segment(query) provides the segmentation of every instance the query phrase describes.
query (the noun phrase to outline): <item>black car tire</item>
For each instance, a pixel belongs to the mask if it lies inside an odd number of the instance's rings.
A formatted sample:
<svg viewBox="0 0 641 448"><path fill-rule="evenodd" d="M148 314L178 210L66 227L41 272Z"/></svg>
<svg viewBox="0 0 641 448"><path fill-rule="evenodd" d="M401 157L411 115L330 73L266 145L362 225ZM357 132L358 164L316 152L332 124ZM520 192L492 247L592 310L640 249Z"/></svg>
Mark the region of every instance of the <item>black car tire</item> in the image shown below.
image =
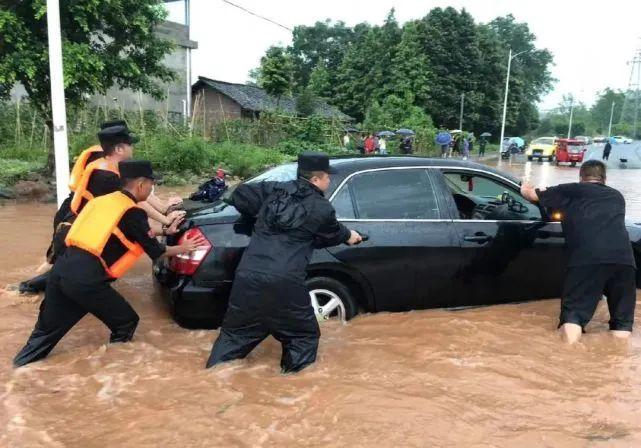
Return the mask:
<svg viewBox="0 0 641 448"><path fill-rule="evenodd" d="M345 320L350 320L358 314L358 304L349 288L339 281L330 277L321 276L317 277L312 277L306 281L306 285L309 291L317 289L324 289L332 292L338 296L343 304L345 311Z"/></svg>
<svg viewBox="0 0 641 448"><path fill-rule="evenodd" d="M531 156L527 156L527 160L530 161L534 160L533 159L533 157Z"/></svg>

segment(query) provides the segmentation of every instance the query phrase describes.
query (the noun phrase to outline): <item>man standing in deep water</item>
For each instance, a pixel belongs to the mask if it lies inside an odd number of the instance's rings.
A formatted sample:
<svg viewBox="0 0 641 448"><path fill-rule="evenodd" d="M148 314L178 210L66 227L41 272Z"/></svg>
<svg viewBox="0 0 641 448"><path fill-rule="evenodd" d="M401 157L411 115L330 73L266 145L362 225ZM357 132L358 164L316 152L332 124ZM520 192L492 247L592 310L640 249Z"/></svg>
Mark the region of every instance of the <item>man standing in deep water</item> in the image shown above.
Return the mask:
<svg viewBox="0 0 641 448"><path fill-rule="evenodd" d="M245 216L256 219L253 235L236 272L226 314L206 367L208 368L220 363L244 358L266 337L273 335L282 345L281 369L283 373L298 372L316 360L320 331L305 283L306 269L315 248L328 247L345 243L351 245L362 242L362 236L338 222L331 204L324 196L330 185L330 174L334 172L325 153L307 152L298 155L298 179L287 182L242 183L234 192L230 202Z"/></svg>
<svg viewBox="0 0 641 448"><path fill-rule="evenodd" d="M538 202L550 212L560 212L569 258L562 298L559 326L562 336L570 343L577 342L592 317L603 294L607 297L610 316L609 327L613 336L627 339L632 332L636 299L636 268L633 251L625 224L625 201L620 192L606 185L606 168L603 162L596 160L588 160L580 167L580 182L559 185L545 189L536 189L525 181L521 188L522 196L533 202Z"/></svg>

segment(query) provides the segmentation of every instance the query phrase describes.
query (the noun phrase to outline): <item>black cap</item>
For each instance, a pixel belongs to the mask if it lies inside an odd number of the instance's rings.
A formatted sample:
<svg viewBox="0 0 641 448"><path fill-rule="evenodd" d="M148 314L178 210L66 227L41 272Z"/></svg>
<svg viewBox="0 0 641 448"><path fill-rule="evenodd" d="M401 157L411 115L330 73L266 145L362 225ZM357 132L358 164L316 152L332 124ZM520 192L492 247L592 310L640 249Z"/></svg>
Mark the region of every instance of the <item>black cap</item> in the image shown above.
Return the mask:
<svg viewBox="0 0 641 448"><path fill-rule="evenodd" d="M330 160L328 155L323 152L315 152L309 151L299 154L298 159L298 169L302 171L322 171L334 175L335 171L330 165Z"/></svg>
<svg viewBox="0 0 641 448"><path fill-rule="evenodd" d="M146 160L128 160L119 162L119 171L121 179L134 179L142 177L148 178L154 180L155 178L153 171L151 162Z"/></svg>
<svg viewBox="0 0 641 448"><path fill-rule="evenodd" d="M99 140L101 144L106 143L116 144L121 143L133 144L139 141L138 137L129 130L127 126L118 125L102 128L101 130L97 135Z"/></svg>
<svg viewBox="0 0 641 448"><path fill-rule="evenodd" d="M125 120L110 120L112 121L107 121L101 124L100 126L101 130L109 127L120 126L128 127L128 126Z"/></svg>

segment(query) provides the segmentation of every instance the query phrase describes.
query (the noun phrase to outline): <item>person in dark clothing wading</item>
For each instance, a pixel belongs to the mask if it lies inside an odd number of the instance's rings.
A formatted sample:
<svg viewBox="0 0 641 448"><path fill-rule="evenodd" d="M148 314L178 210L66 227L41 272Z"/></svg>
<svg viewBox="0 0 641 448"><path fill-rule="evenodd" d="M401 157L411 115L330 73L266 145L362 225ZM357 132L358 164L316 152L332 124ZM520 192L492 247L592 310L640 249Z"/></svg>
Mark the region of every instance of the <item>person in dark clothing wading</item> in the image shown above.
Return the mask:
<svg viewBox="0 0 641 448"><path fill-rule="evenodd" d="M124 161L119 163L119 172L124 189L91 200L83 208L69 230L65 242L68 248L55 264L47 282L46 290L35 327L26 344L14 358L14 366L19 367L46 357L65 334L87 313L91 313L103 322L111 331L110 342L126 342L132 339L139 319L137 314L129 304L109 283L125 274L145 252L151 259L191 252L204 242L201 238L186 239L181 245L168 247L159 243L150 229L145 211L135 204L147 199L154 185L151 163L144 161ZM181 220L176 220L166 233L174 235Z"/></svg>
<svg viewBox="0 0 641 448"><path fill-rule="evenodd" d="M324 196L330 184L331 170L328 157L325 153L308 152L300 155L298 161L298 179L287 182L269 182L242 184L235 190L230 201L243 215L256 219L252 238L237 268L228 306L219 335L213 346L211 354L206 364L208 368L220 363L246 357L263 340L270 334L282 344L281 368L283 373L297 372L315 361L320 334L319 328L305 283L306 269L314 248L328 247L345 243L351 245L361 243L362 237L356 232L348 229L336 220L334 208Z"/></svg>
<svg viewBox="0 0 641 448"><path fill-rule="evenodd" d="M613 336L624 338L630 337L633 325L636 296L635 261L628 233L625 224L625 200L619 191L605 185L606 177L606 168L602 161L588 160L580 168L580 183L564 184L545 189L535 189L531 184L524 182L521 191L524 197L533 202L538 201L550 212L559 212L569 254L569 259L563 291L559 328L564 339L570 343L578 342L585 327L591 319L603 294L607 297L610 316L609 327Z"/></svg>
<svg viewBox="0 0 641 448"><path fill-rule="evenodd" d="M612 146L609 140L608 140L605 144L603 152L602 159L607 161L609 159L610 151L611 153Z"/></svg>

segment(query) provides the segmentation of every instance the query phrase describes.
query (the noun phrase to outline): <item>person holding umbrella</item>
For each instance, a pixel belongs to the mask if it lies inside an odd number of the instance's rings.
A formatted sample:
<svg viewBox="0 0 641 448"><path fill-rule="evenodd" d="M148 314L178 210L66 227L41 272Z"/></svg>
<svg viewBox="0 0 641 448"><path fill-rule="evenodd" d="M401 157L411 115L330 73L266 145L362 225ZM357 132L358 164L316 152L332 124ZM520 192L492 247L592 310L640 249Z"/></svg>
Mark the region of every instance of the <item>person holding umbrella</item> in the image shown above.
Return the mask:
<svg viewBox="0 0 641 448"><path fill-rule="evenodd" d="M441 152L441 158L447 158L449 154L449 146L452 140L452 135L443 128L445 127L441 127L441 129L435 138L435 143L440 146Z"/></svg>
<svg viewBox="0 0 641 448"><path fill-rule="evenodd" d="M376 134L379 138L379 153L382 155L386 155L388 154L386 146L386 137L392 137L396 134L390 131L381 131Z"/></svg>
<svg viewBox="0 0 641 448"><path fill-rule="evenodd" d="M479 136L481 137L479 143L479 158L483 157L485 154L485 150L487 143L487 138L491 136L492 135L488 132L484 132Z"/></svg>
<svg viewBox="0 0 641 448"><path fill-rule="evenodd" d="M412 142L411 137L415 134L413 130L403 128L396 131L396 134L401 135L403 138L400 144L400 150L402 154L408 155L413 153Z"/></svg>

